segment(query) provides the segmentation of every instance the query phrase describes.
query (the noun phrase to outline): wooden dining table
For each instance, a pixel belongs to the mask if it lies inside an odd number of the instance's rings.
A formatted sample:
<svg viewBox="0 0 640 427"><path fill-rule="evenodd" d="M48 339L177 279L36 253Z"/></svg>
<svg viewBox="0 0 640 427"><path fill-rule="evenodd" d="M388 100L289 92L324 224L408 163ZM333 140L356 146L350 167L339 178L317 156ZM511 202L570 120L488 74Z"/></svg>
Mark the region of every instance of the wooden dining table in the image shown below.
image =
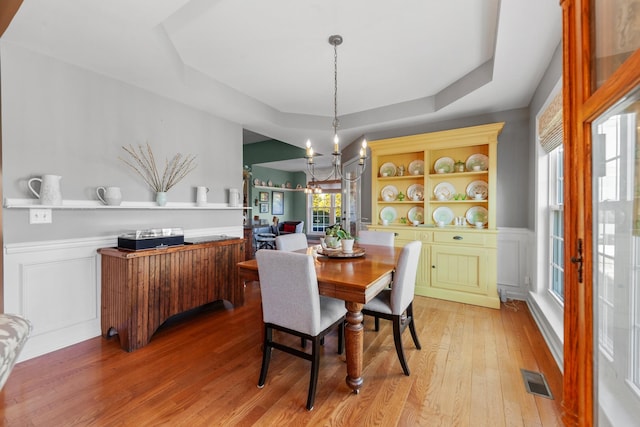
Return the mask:
<svg viewBox="0 0 640 427"><path fill-rule="evenodd" d="M318 254L314 246L307 248L305 252L316 256L315 262L316 272L320 294L343 300L347 309L345 333L345 344L347 369L346 384L357 394L363 384L362 372L363 362L363 344L364 332L362 308L368 302L389 285L401 248L372 245L358 245L365 251L363 256L348 258L340 258L328 257ZM239 281L242 286L251 281L259 281L257 260L253 259L237 263Z"/></svg>

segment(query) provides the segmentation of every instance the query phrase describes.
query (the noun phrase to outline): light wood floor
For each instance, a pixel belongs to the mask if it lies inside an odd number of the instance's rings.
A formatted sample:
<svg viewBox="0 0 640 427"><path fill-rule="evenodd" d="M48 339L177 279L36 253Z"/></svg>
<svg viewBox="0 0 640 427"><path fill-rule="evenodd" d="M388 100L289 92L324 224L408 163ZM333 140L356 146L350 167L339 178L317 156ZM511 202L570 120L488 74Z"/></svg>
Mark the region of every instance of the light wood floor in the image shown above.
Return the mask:
<svg viewBox="0 0 640 427"><path fill-rule="evenodd" d="M362 426L553 426L560 425L561 376L524 303L509 303L496 310L419 297L415 298L414 307L422 351L415 350L408 331L403 336L411 377L404 377L395 352L389 322L382 320L380 333L373 332L373 319L367 319L365 325L364 386L358 396L351 393L345 383L346 367L343 356L336 355L336 334L328 336L324 347L314 411L305 410L309 362L274 350L266 385L262 390L256 387L260 368L262 332L259 287L254 283L247 286L247 304L235 310L217 303L170 320L155 334L150 344L132 353L122 352L116 336L109 340L99 337L17 365L0 395L0 409L5 426L69 426L73 425L126 426L170 425L175 426L293 425ZM520 372L521 368L544 373L556 398L552 400L527 393Z"/></svg>

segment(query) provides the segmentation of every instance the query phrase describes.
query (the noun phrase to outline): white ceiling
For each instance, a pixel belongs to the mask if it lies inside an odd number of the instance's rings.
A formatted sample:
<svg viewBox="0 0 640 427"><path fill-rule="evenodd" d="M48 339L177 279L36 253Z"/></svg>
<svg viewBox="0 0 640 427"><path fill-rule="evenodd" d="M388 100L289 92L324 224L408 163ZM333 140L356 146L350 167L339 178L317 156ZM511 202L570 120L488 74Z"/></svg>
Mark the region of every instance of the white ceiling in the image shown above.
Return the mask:
<svg viewBox="0 0 640 427"><path fill-rule="evenodd" d="M2 39L109 76L198 108L242 125L246 130L301 147L309 137L318 153L331 151L333 103L333 48L328 42L329 35L342 34L345 43L338 47L338 109L341 141L346 144L369 132L469 115L526 107L561 38L561 8L556 0L286 0L25 0Z"/></svg>

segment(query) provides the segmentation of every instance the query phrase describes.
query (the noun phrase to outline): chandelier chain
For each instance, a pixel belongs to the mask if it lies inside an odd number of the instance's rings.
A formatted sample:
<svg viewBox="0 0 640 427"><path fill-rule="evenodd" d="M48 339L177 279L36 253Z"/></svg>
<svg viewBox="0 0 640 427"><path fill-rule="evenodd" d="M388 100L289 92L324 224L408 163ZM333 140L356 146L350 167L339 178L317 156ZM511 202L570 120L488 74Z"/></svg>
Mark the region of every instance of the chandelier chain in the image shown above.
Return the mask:
<svg viewBox="0 0 640 427"><path fill-rule="evenodd" d="M338 99L338 74L337 63L338 59L337 50L338 42L333 42L334 48L334 119L333 123L334 131L334 135L337 135L337 129L339 125L337 106L338 104L337 97Z"/></svg>

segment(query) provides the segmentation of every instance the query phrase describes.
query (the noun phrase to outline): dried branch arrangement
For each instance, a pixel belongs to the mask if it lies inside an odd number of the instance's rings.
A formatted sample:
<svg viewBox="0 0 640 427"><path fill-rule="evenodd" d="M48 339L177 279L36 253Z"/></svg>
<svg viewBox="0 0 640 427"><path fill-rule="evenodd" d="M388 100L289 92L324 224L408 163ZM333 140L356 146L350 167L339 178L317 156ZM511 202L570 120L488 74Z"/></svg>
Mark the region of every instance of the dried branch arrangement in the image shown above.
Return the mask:
<svg viewBox="0 0 640 427"><path fill-rule="evenodd" d="M129 147L122 147L130 156L132 160L120 158L123 162L135 171L151 188L155 192L166 192L180 181L196 167L195 159L195 155L190 155L184 156L180 153L175 154L171 160L165 160L165 167L161 176L160 174L153 153L149 144L146 144L146 149L140 144L137 149L130 145Z"/></svg>

